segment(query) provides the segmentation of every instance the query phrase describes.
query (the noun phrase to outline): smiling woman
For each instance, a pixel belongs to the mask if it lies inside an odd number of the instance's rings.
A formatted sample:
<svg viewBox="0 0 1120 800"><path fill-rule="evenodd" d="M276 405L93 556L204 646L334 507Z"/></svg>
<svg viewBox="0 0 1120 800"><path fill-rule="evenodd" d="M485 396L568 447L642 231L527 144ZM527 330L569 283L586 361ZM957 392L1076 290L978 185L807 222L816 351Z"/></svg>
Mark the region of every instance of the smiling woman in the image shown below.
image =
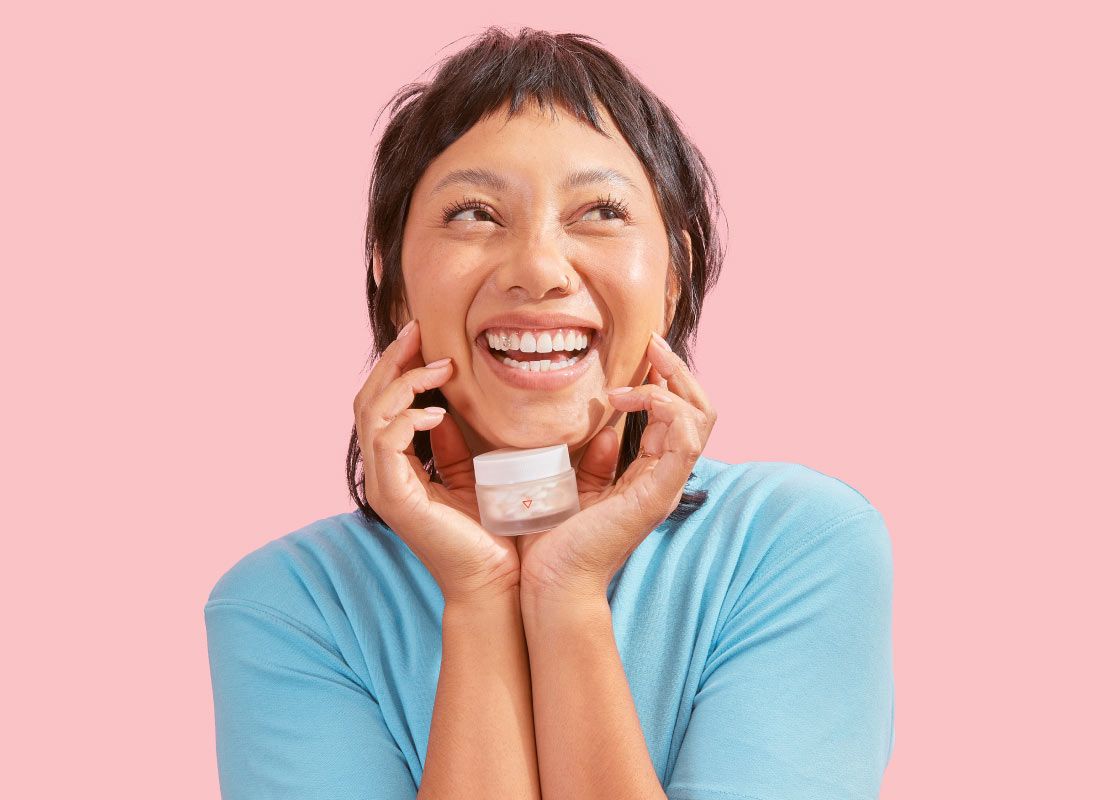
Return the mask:
<svg viewBox="0 0 1120 800"><path fill-rule="evenodd" d="M372 177L366 239L368 300L375 354L383 353L407 319L418 319L423 333L423 355L451 356L457 368L446 384L420 395L419 404L447 408L474 453L496 447L567 443L576 461L593 433L610 424L620 435L620 451L614 474L620 477L639 451L646 413L619 414L601 399L608 385L641 383L645 375L642 355L652 330L662 335L688 365L704 298L715 284L724 257L714 222L719 213L718 192L704 158L684 135L674 115L613 56L579 34L554 36L527 30L515 39L493 27L466 49L443 60L431 84L405 86L387 105L393 112L379 145ZM570 324L592 338L585 357L551 375L557 357L525 359L522 346L505 357L526 367L488 358L480 336L504 323L509 336L566 324L547 319L557 311L577 318ZM347 457L352 500L373 520L380 519L365 497L356 425ZM428 431L419 430L414 437L414 454L438 482ZM683 519L704 501L704 490L685 491L671 518Z"/></svg>
<svg viewBox="0 0 1120 800"><path fill-rule="evenodd" d="M346 476L357 510L319 520L247 554L216 583L205 606L223 797L526 798L740 800L874 797L894 743L890 539L880 513L854 487L805 466L781 462L725 463L702 455L717 415L691 369L690 345L724 257L713 223L720 205L708 167L671 112L623 64L585 35L492 29L444 62L430 83L408 85L397 94L375 157L366 234L367 296L376 360L355 402ZM473 459L504 447L521 450L521 465L539 458L538 470L507 485L575 480L578 509L569 501L548 530L502 536L481 525Z"/></svg>

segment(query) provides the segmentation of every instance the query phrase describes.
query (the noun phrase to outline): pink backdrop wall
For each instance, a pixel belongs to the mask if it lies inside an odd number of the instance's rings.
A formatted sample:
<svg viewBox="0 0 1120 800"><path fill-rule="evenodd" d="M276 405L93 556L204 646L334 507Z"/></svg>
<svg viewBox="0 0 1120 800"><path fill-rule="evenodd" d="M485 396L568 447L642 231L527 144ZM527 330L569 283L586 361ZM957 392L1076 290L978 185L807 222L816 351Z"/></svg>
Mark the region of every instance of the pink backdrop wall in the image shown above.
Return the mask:
<svg viewBox="0 0 1120 800"><path fill-rule="evenodd" d="M296 11L270 4L38 4L5 12L0 53L4 78L3 252L5 608L6 647L7 796L218 797L212 706L201 606L216 578L244 553L315 519L349 509L343 470L351 413L369 343L363 304L362 235L374 116L393 91L488 24L590 33L620 56L675 109L717 173L730 228L726 269L699 331L699 376L721 414L707 452L716 459L797 461L852 482L884 513L894 539L897 741L881 794L890 800L956 797L1100 797L1115 789L1115 595L1116 368L1120 201L1117 18L1107 3L758 3L736 12L708 1L661 9L642 4L590 4L544 13L501 1L387 9L371 3ZM742 352L741 340L767 342L765 350Z"/></svg>

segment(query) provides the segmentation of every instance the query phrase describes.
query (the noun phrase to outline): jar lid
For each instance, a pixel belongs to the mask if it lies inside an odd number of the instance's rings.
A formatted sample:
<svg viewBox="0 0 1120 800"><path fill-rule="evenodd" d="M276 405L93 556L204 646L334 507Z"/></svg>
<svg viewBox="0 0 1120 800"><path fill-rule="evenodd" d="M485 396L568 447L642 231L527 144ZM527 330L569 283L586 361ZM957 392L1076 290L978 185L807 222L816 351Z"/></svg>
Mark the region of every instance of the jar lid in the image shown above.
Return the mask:
<svg viewBox="0 0 1120 800"><path fill-rule="evenodd" d="M501 485L553 477L571 469L568 446L564 444L527 449L511 448L501 448L473 457L476 483L483 485Z"/></svg>

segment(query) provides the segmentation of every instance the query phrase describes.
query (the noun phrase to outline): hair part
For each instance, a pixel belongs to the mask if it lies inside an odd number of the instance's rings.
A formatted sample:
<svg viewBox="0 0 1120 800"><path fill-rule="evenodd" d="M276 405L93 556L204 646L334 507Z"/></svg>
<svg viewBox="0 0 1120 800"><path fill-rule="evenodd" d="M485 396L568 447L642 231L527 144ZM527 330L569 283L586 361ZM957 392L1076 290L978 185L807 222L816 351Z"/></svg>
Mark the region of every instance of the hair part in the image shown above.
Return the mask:
<svg viewBox="0 0 1120 800"><path fill-rule="evenodd" d="M692 351L704 299L717 282L725 251L713 224L722 211L714 178L705 158L686 136L675 114L595 39L578 33L556 34L525 27L515 37L499 26L490 26L466 48L437 62L438 70L431 82L413 82L401 87L379 112L377 121L387 108L391 116L378 143L370 183L365 245L367 303L373 341L368 367L396 337L395 312L403 306L404 286L401 258L403 233L412 192L430 163L470 128L505 105L511 119L530 98L555 115L557 105L606 136L595 101L601 103L647 172L665 225L672 267L680 289L666 341L691 369ZM347 452L347 478L351 497L366 518L385 524L365 499L362 457L355 424ZM643 411L627 413L615 476L616 480L636 457L649 415ZM440 481L433 459L429 431L416 431L412 448L434 482ZM681 499L667 519L684 520L707 499L706 489L688 490L687 483ZM446 399L438 388L419 393L414 405L448 407ZM378 284L374 267L379 262L382 273ZM680 232L687 229L691 244Z"/></svg>

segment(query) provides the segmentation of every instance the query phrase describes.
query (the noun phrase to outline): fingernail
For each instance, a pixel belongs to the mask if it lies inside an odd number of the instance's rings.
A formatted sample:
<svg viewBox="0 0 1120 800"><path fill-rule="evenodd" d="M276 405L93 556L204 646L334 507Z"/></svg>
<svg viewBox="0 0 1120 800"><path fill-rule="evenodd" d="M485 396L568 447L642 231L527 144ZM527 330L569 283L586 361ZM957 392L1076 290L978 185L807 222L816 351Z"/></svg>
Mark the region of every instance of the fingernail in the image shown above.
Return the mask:
<svg viewBox="0 0 1120 800"><path fill-rule="evenodd" d="M445 408L439 407L425 407L423 410L428 413L437 414L441 415L447 412Z"/></svg>
<svg viewBox="0 0 1120 800"><path fill-rule="evenodd" d="M663 338L655 331L651 331L652 336L657 343L667 350L671 351L672 349L668 342Z"/></svg>
<svg viewBox="0 0 1120 800"><path fill-rule="evenodd" d="M451 361L451 357L446 357L427 364L425 366L433 369L441 367L445 365Z"/></svg>
<svg viewBox="0 0 1120 800"><path fill-rule="evenodd" d="M625 386L609 389L606 393L615 395L625 393L631 391L635 387L629 386Z"/></svg>
<svg viewBox="0 0 1120 800"><path fill-rule="evenodd" d="M398 339L402 338L412 330L415 326L415 319L411 319L405 326L404 325L398 333L396 338Z"/></svg>

